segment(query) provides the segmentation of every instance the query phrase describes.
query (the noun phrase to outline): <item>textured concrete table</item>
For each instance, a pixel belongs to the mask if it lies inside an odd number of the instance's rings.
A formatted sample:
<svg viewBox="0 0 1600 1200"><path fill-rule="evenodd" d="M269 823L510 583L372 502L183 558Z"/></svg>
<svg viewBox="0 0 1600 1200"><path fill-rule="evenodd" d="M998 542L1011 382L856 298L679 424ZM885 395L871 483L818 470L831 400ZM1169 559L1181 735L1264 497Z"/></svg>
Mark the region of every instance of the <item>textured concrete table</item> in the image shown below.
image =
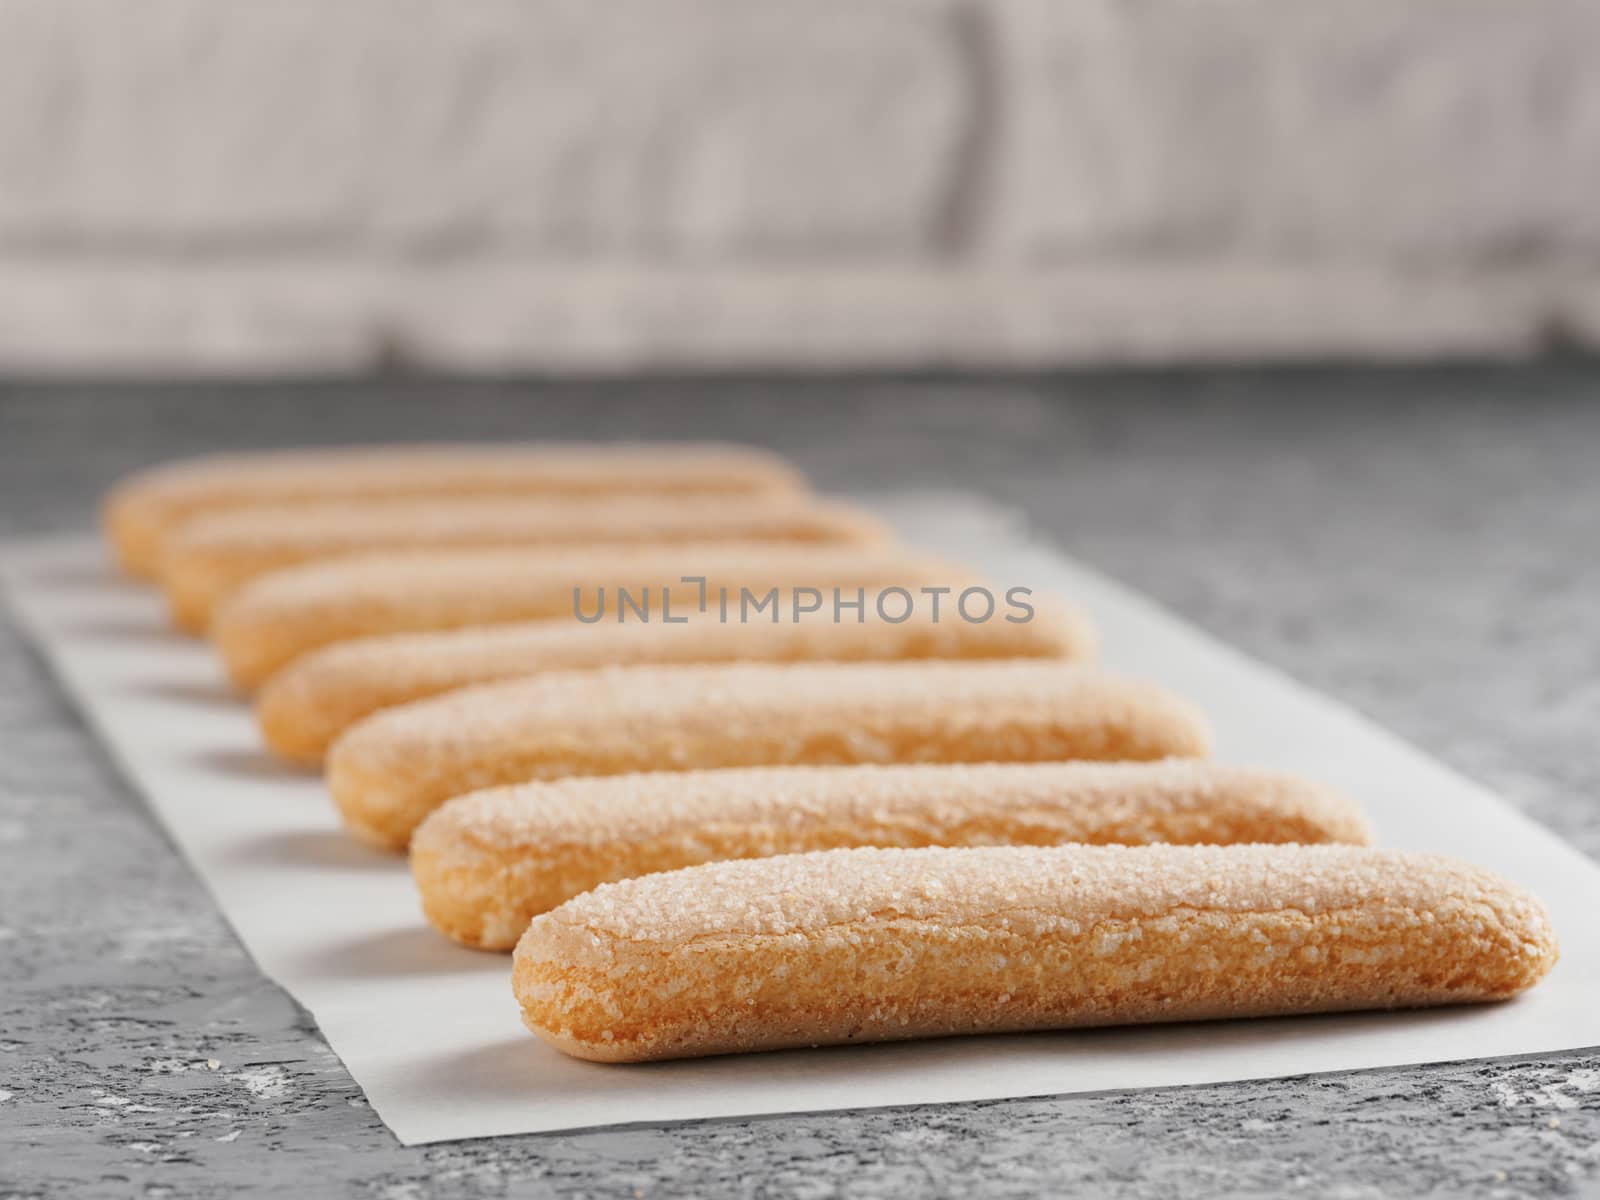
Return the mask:
<svg viewBox="0 0 1600 1200"><path fill-rule="evenodd" d="M1600 369L1560 365L1525 371L1162 376L964 383L277 386L110 389L0 387L0 536L86 528L97 491L123 471L154 459L216 447L404 437L729 436L776 445L832 487L969 485L1023 506L1064 545L1247 650L1356 705L1600 855L1600 405ZM0 1195L198 1196L260 1192L388 1197L533 1195L1029 1195L1070 1189L1113 1194L1518 1195L1600 1191L1600 1052L1185 1089L533 1136L399 1149L306 1016L252 966L201 888L9 626L0 626Z"/></svg>

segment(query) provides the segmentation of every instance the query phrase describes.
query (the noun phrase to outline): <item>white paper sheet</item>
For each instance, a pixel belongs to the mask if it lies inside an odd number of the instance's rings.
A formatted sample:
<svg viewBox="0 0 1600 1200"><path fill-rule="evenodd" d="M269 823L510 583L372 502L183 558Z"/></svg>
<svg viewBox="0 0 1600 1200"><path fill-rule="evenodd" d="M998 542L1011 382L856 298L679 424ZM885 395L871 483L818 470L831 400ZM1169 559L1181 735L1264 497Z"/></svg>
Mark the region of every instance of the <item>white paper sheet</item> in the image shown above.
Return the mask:
<svg viewBox="0 0 1600 1200"><path fill-rule="evenodd" d="M404 1143L605 1125L1164 1086L1558 1050L1600 1044L1600 867L1506 804L1340 706L1221 645L1138 596L1027 538L1015 517L977 498L940 494L874 500L912 541L983 567L995 581L1068 596L1095 617L1108 665L1165 682L1202 705L1214 723L1219 760L1300 770L1343 787L1366 803L1384 845L1452 853L1489 865L1534 888L1551 911L1564 948L1561 964L1538 989L1511 1004L1419 1012L1247 1021L855 1047L626 1067L569 1060L522 1031L509 986L509 959L455 947L423 924L409 874L400 861L368 850L343 836L317 776L281 767L262 752L246 706L230 695L206 646L169 633L157 595L117 579L94 544L84 539L10 548L0 565L22 624L199 873L260 967L308 1008L383 1120Z"/></svg>

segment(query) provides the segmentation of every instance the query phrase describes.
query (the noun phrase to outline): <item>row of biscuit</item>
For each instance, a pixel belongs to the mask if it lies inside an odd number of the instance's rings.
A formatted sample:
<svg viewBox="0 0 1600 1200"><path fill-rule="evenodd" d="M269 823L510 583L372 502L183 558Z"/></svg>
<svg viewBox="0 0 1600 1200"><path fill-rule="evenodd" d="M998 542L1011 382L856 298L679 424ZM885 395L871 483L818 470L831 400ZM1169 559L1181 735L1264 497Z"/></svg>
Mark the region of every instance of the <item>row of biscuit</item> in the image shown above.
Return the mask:
<svg viewBox="0 0 1600 1200"><path fill-rule="evenodd" d="M618 1062L883 1038L1499 1000L1532 986L1556 961L1556 941L1538 901L1493 873L1448 859L1376 849L1360 808L1319 782L1211 761L1204 716L1160 686L1099 671L1086 619L1033 596L1022 620L997 615L987 580L901 545L869 514L815 497L788 463L745 447L647 447L398 447L229 456L156 467L119 485L105 504L106 533L127 572L163 586L178 628L209 635L234 683L252 694L265 743L284 759L320 767L349 831L409 856L426 917L457 942L514 953L513 986L529 1029L571 1055ZM964 596L987 596L986 620L956 619L934 605L884 606L887 595Z"/></svg>

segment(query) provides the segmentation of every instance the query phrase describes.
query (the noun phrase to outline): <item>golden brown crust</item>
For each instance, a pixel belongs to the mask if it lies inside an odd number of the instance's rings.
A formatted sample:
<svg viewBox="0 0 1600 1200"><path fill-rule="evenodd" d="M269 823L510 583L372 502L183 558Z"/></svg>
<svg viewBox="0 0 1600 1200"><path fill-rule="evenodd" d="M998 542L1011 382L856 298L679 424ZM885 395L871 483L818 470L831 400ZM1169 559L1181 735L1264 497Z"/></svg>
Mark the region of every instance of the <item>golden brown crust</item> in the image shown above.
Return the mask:
<svg viewBox="0 0 1600 1200"><path fill-rule="evenodd" d="M688 664L739 661L890 661L922 659L1090 658L1095 640L1087 621L1073 611L1036 604L1033 621L1012 623L1000 618L973 624L943 613L937 622L925 606L900 623L881 621L869 600L864 621L835 621L830 610L802 620L744 624L704 619L686 625L636 622L586 625L568 619L351 640L308 653L275 674L258 694L256 713L267 744L282 757L309 764L320 763L334 739L352 724L380 710L472 685L559 670L576 670L615 665Z"/></svg>
<svg viewBox="0 0 1600 1200"><path fill-rule="evenodd" d="M570 777L765 765L1150 759L1205 755L1209 739L1203 719L1189 705L1162 689L1056 661L1010 660L994 662L829 663L609 668L482 685L381 712L350 728L334 745L328 759L328 784L349 827L370 841L402 848L427 814L453 796L496 785Z"/></svg>
<svg viewBox="0 0 1600 1200"><path fill-rule="evenodd" d="M1339 846L1069 847L1052 848L858 849L711 864L601 886L532 921L516 949L513 986L529 1029L575 1057L615 1062L914 1037L1491 1001L1508 998L1538 982L1558 958L1556 937L1538 900L1492 872L1440 856Z"/></svg>
<svg viewBox="0 0 1600 1200"><path fill-rule="evenodd" d="M187 632L203 633L221 602L254 577L300 563L381 551L475 547L555 549L605 545L649 546L691 542L733 541L809 545L884 545L893 540L886 526L860 509L798 495L752 496L732 505L724 498L660 498L438 497L265 505L225 510L193 518L164 538L160 574L175 624Z"/></svg>
<svg viewBox="0 0 1600 1200"><path fill-rule="evenodd" d="M804 491L804 481L790 464L768 452L746 446L683 443L650 445L405 445L323 448L207 456L160 465L132 475L113 488L102 505L102 526L126 572L139 578L153 578L158 571L163 535L193 515L254 504L327 499L419 496L512 495L697 494L766 495Z"/></svg>
<svg viewBox="0 0 1600 1200"><path fill-rule="evenodd" d="M273 572L248 584L220 608L210 633L234 682L251 690L295 659L322 646L355 638L550 619L574 620L575 606L588 616L598 612L603 587L606 619L615 618L620 587L636 600L649 588L658 620L661 589L670 586L675 619L695 610L700 587L682 582L686 576L706 578L710 605L717 605L718 587L726 587L736 612L742 586L759 598L772 588L816 587L831 596L831 588L961 586L970 581L968 572L928 555L887 547L805 547L755 543L690 543L658 550L630 547L553 551L478 549L395 552L312 563Z"/></svg>
<svg viewBox="0 0 1600 1200"><path fill-rule="evenodd" d="M858 846L890 847L1095 844L1367 843L1371 831L1355 804L1325 786L1284 774L1175 759L1152 763L1074 763L760 768L561 780L489 790L453 799L424 821L411 842L411 864L426 915L440 931L468 945L509 951L533 917L603 883L710 862Z"/></svg>

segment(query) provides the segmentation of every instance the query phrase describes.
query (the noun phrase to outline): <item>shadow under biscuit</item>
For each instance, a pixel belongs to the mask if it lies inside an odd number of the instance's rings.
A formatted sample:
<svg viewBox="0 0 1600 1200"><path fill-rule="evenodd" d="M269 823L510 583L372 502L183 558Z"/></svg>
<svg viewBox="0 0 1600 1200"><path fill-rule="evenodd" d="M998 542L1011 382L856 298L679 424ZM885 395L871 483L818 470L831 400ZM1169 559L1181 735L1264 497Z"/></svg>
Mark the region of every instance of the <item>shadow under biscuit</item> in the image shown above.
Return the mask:
<svg viewBox="0 0 1600 1200"><path fill-rule="evenodd" d="M227 854L231 861L250 865L295 868L317 868L335 870L392 871L406 869L406 856L378 850L340 832L308 829L263 836L240 843Z"/></svg>
<svg viewBox="0 0 1600 1200"><path fill-rule="evenodd" d="M163 623L135 617L109 616L86 618L69 622L62 631L69 636L126 644L137 643L152 645L187 646L193 645L193 639L176 632Z"/></svg>
<svg viewBox="0 0 1600 1200"><path fill-rule="evenodd" d="M439 1089L441 1093L476 1102L525 1101L538 1086L538 1080L548 1073L549 1055L558 1054L530 1033L512 1034L503 1039L462 1052L443 1052L418 1056L408 1063L408 1084L418 1089ZM507 986L509 1028L516 1029L516 1008ZM582 1064L603 1071L604 1064ZM626 1084L626 1078L618 1078L615 1083Z"/></svg>
<svg viewBox="0 0 1600 1200"><path fill-rule="evenodd" d="M319 946L300 956L302 968L326 976L347 979L375 979L448 974L469 971L483 971L486 966L497 966L509 975L511 961L509 956L472 949L458 945L423 923L419 916L417 924L389 929L380 933Z"/></svg>
<svg viewBox="0 0 1600 1200"><path fill-rule="evenodd" d="M44 564L28 570L32 580L54 587L63 587L81 591L101 590L116 590L139 586L134 581L119 574L115 567L107 561L74 561Z"/></svg>
<svg viewBox="0 0 1600 1200"><path fill-rule="evenodd" d="M297 765L275 757L260 749L215 748L202 751L196 755L196 762L207 769L232 776L264 780L290 780L301 781L316 778L319 773L316 768Z"/></svg>
<svg viewBox="0 0 1600 1200"><path fill-rule="evenodd" d="M197 707L213 707L221 705L241 706L249 702L241 693L222 683L199 683L168 681L158 681L139 685L137 691L151 698L177 702Z"/></svg>

